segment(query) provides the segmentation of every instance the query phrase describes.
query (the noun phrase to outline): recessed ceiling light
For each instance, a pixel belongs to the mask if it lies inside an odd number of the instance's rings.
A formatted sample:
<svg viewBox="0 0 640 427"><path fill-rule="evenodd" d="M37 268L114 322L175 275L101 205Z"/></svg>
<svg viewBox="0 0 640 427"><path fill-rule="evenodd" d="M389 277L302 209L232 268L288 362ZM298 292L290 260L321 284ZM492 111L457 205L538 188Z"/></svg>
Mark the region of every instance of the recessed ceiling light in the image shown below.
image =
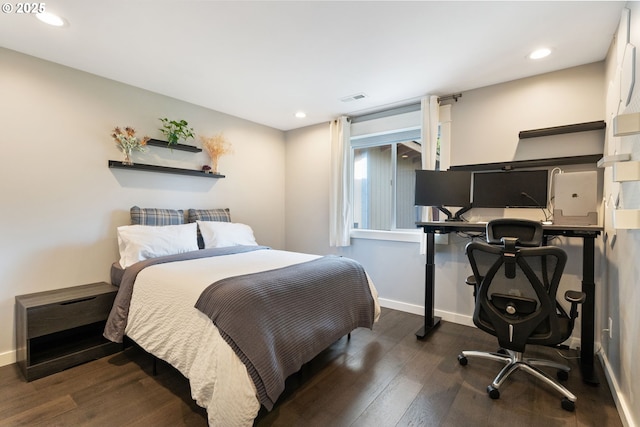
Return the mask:
<svg viewBox="0 0 640 427"><path fill-rule="evenodd" d="M300 118L304 118L306 117L306 113L302 111L300 111L295 113L295 117Z"/></svg>
<svg viewBox="0 0 640 427"><path fill-rule="evenodd" d="M42 12L35 15L37 19L38 19L42 22L52 26L61 27L68 25L67 21L63 18L55 14L48 12Z"/></svg>
<svg viewBox="0 0 640 427"><path fill-rule="evenodd" d="M541 59L546 57L550 55L552 51L548 48L541 48L532 52L529 56L530 59Z"/></svg>

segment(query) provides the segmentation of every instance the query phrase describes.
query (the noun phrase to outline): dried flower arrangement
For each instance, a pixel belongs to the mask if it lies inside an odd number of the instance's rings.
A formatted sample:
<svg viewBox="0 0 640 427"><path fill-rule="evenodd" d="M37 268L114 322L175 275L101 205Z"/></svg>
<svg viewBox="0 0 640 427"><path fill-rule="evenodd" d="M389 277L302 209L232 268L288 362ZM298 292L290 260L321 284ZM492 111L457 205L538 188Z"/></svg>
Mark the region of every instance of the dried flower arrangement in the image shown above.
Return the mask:
<svg viewBox="0 0 640 427"><path fill-rule="evenodd" d="M122 164L133 164L131 157L132 150L143 152L147 150L147 142L150 138L146 136L141 139L135 135L135 129L127 125L124 130L119 127L115 127L112 134L112 137L115 141L118 148L124 153L125 157Z"/></svg>
<svg viewBox="0 0 640 427"><path fill-rule="evenodd" d="M231 146L222 133L218 134L211 137L200 136L202 143L202 148L208 153L211 158L212 164L211 163L212 173L218 174L218 161L221 156L232 152Z"/></svg>

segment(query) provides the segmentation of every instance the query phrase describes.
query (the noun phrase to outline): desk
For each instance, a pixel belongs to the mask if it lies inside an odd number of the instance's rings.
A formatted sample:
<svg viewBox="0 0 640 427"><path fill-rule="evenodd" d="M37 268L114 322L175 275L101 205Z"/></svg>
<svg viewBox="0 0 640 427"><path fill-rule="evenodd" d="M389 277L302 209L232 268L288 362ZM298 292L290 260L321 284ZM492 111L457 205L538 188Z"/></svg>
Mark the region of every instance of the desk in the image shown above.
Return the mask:
<svg viewBox="0 0 640 427"><path fill-rule="evenodd" d="M593 384L599 383L594 370L594 350L595 294L594 261L595 253L595 238L602 232L603 228L599 226L582 226L554 225L542 225L545 238L549 236L560 236L583 238L582 275L582 291L587 295L581 310L581 338L580 363L583 380L588 383ZM435 234L445 234L455 232L481 232L486 230L486 223L477 223L449 221L451 222L416 222L417 226L422 228L426 235L425 294L425 307L424 326L416 332L417 339L423 339L439 324L440 318L434 316L435 259Z"/></svg>

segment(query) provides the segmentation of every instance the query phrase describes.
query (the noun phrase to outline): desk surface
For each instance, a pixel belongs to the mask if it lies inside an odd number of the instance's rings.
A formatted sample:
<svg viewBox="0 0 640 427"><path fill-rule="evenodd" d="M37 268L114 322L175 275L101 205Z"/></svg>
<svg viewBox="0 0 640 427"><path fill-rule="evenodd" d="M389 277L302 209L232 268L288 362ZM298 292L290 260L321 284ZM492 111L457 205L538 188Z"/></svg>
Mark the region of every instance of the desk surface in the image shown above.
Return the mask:
<svg viewBox="0 0 640 427"><path fill-rule="evenodd" d="M447 221L446 221L433 221L429 222L416 222L416 226L424 229L425 232L443 233L447 233L459 231L482 231L486 230L486 222ZM603 230L603 226L593 225L570 225L551 224L547 225L543 225L543 230L546 235L562 235L570 237L594 237L600 234Z"/></svg>

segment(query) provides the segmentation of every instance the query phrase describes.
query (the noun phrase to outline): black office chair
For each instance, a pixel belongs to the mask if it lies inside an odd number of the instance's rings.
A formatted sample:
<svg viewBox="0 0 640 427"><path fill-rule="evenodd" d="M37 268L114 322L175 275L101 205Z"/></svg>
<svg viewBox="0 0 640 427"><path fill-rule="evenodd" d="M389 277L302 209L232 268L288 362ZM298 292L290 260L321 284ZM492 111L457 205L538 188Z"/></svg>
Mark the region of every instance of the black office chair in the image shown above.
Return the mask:
<svg viewBox="0 0 640 427"><path fill-rule="evenodd" d="M556 346L570 337L577 314L577 305L585 300L585 293L574 291L567 291L564 298L572 305L569 314L556 302L556 295L567 257L562 249L550 246L540 246L542 239L542 225L534 221L500 219L487 223L487 242L470 242L465 249L471 265L476 286L476 302L473 319L477 327L497 337L501 348L496 352L463 351L458 357L459 363L464 366L468 363L467 357L478 357L506 363L504 367L486 389L491 399L498 399L500 395L499 388L510 374L520 369L533 375L554 388L563 395L562 408L572 412L575 408L576 396L549 375L536 367L543 366L557 369L558 379L567 380L570 367L552 361L523 358L526 344Z"/></svg>

